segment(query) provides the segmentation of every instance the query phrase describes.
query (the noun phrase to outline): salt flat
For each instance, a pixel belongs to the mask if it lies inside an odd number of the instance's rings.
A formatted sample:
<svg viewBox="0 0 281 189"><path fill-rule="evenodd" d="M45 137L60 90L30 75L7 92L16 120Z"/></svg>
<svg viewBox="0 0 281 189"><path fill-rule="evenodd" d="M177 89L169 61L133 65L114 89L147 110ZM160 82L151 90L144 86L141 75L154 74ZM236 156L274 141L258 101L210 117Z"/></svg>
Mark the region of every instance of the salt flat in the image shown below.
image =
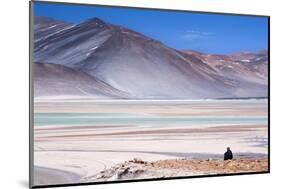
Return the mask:
<svg viewBox="0 0 281 189"><path fill-rule="evenodd" d="M94 182L94 175L117 164L136 158L140 158L146 161L153 161L180 158L196 159L221 158L227 146L231 147L235 157L249 157L254 158L267 156L268 149L267 100L226 100L204 101L145 101L141 103L137 101L103 101L99 102L92 100L52 100L35 101L34 150L34 165L50 169L50 175L53 169L60 170L79 175L81 182ZM48 179L49 184L57 184L55 180Z"/></svg>

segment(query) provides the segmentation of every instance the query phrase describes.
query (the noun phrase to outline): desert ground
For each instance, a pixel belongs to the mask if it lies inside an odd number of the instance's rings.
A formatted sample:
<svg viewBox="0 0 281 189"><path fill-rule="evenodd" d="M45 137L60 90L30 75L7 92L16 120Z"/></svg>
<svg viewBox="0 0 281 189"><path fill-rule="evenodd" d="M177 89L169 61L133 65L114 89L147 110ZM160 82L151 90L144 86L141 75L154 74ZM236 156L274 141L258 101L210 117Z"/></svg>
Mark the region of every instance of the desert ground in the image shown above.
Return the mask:
<svg viewBox="0 0 281 189"><path fill-rule="evenodd" d="M80 100L70 99L35 99L34 106L34 185L49 184L59 184L83 182L93 182L128 179L157 178L179 176L185 176L267 171L268 167L267 155L268 151L268 108L266 99L254 100L221 100L187 101L177 100L167 101L163 100L155 101L146 100L142 101L133 100L97 101L89 99ZM223 161L223 154L228 146L232 149L235 161Z"/></svg>

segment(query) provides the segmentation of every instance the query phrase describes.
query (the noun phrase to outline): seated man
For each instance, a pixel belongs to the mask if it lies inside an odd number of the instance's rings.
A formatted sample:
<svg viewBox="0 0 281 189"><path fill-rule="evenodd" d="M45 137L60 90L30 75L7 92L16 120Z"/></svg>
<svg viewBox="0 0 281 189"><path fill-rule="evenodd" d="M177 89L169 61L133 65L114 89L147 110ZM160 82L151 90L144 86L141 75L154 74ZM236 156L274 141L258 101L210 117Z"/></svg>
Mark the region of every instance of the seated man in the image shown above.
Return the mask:
<svg viewBox="0 0 281 189"><path fill-rule="evenodd" d="M229 147L227 147L227 150L224 154L224 160L229 160L233 159L233 155L232 152Z"/></svg>

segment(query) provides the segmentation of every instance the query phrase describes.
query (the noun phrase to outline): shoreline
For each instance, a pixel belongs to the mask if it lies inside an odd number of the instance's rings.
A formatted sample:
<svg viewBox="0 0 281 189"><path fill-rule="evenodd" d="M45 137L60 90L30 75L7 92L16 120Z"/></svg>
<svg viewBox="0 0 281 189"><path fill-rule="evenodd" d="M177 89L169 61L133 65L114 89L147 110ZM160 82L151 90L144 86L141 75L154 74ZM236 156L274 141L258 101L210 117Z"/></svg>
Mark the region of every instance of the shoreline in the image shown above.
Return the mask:
<svg viewBox="0 0 281 189"><path fill-rule="evenodd" d="M236 102L243 101L248 101L252 102L259 101L268 101L268 98L236 98L232 98L212 99L99 99L82 97L68 98L63 97L59 98L52 98L48 97L46 98L43 97L39 98L34 98L34 103L49 103L53 102L62 103L70 102L68 103L74 102L72 103L79 102L86 102L97 103L97 104L101 103L105 103L105 104L109 103L116 104L120 103L124 103L131 104L129 103L139 104L143 104L152 103L159 104L164 103L169 104L186 103L190 103L195 102L193 103L208 102L212 103L221 102L233 102L238 101Z"/></svg>
<svg viewBox="0 0 281 189"><path fill-rule="evenodd" d="M60 96L37 96L33 99L38 100L79 100L79 99L83 100L87 100L102 101L102 102L109 101L123 101L121 102L128 101L169 101L173 102L178 101L197 101L216 100L260 100L264 100L264 99L268 100L268 98L267 96L255 97L241 97L217 98L193 98L195 99L187 98L156 98L158 99L152 98L127 98L129 99L123 98L119 98L121 99L115 98L99 98L88 96L72 96L62 95Z"/></svg>

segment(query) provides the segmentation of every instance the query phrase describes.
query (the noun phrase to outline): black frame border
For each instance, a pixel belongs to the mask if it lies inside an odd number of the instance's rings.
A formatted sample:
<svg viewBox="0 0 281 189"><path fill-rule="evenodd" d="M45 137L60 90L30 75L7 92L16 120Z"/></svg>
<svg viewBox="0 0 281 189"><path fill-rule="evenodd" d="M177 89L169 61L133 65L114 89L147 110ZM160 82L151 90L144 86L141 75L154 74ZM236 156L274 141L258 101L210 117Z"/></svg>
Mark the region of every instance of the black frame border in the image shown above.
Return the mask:
<svg viewBox="0 0 281 189"><path fill-rule="evenodd" d="M217 12L184 10L170 9L157 8L137 7L130 6L112 5L108 5L84 3L57 2L55 1L31 0L29 2L29 188L49 188L58 187L79 186L90 185L111 184L126 183L137 182L152 181L175 180L183 179L202 178L222 177L229 176L249 175L264 174L269 174L271 165L270 160L271 155L270 154L270 131L271 133L270 124L270 16L268 15L243 14L237 13L229 13ZM33 25L34 13L33 6L35 2L41 3L52 4L56 4L88 6L119 8L137 9L144 10L154 10L172 12L184 12L191 13L212 14L232 16L241 16L260 17L264 17L268 19L268 170L260 172L246 172L236 173L222 174L200 175L190 176L174 177L162 178L140 179L114 181L90 182L82 183L60 184L41 185L35 186L33 184L34 149L33 138L33 125L34 127L33 118L34 118L33 113L34 102L33 93L33 77L32 73L33 55Z"/></svg>

